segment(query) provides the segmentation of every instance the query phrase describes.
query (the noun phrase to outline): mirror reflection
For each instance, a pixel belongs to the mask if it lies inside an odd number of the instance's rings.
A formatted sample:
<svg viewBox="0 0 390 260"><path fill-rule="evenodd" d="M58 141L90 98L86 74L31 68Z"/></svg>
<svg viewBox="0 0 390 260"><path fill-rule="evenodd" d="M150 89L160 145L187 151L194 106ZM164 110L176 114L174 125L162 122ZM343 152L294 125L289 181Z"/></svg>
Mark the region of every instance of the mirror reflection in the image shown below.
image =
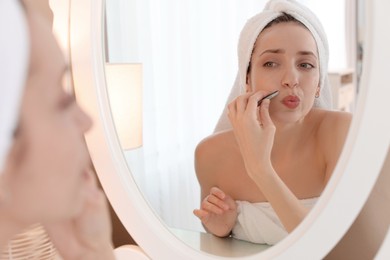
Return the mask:
<svg viewBox="0 0 390 260"><path fill-rule="evenodd" d="M312 32L313 23L309 18L309 24L284 16L284 22L274 24L263 30L246 32L255 42L255 49L247 40L239 47L250 51L251 56L237 58L237 45L240 33L248 19L263 10L267 1L190 1L173 0L162 3L145 1L106 0L106 32L107 84L115 123L128 165L145 198L164 223L176 233L191 232L209 232L222 237L232 234L237 238L256 243L275 244L297 226L321 193L331 175L344 141L351 115L339 111L353 112L356 95L356 55L349 53L356 49L351 27L351 35L345 33L345 20L355 18L346 11L346 3L339 1L318 2L298 1L309 7L324 25L324 32ZM262 97L277 89L279 94L271 100L262 103L264 114L258 113L256 105L251 108L252 127L245 128L241 121L248 120L239 113L249 108L249 95L257 103ZM258 214L262 217L270 235L268 240L252 238L263 235L256 231L249 237L246 231L254 231L259 219ZM329 67L323 57L325 50L322 34L328 35L330 54ZM129 78L142 78L136 84L123 80L115 83L122 75L134 75ZM326 105L311 105L327 96L333 99L333 106L325 99ZM263 27L277 17L260 17L255 23L266 21ZM125 71L113 76L117 66L126 67ZM226 115L225 104L230 102L230 121ZM132 129L120 126L120 122L128 123ZM332 83L327 93L326 79ZM124 145L129 137L134 145ZM133 87L130 94L123 92Z"/></svg>

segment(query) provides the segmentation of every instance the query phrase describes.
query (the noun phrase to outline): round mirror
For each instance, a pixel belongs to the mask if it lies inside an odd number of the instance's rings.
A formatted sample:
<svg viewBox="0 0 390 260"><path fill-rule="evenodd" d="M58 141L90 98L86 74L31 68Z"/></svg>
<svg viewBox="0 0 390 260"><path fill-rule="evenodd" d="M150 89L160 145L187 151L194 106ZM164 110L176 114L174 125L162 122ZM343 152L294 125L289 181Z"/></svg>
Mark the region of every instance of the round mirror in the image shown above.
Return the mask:
<svg viewBox="0 0 390 260"><path fill-rule="evenodd" d="M86 136L89 149L103 186L113 206L121 220L137 242L151 258L164 258L173 257L185 259L213 258L221 252L228 252L229 256L244 256L248 259L268 258L278 256L282 258L321 258L328 252L348 228L356 216L367 197L375 181L389 144L388 134L390 122L380 122L380 128L374 125L379 123L374 116L386 109L385 91L389 92L388 88L382 88L386 73L379 59L387 49L389 39L379 31L384 29L386 4L373 1L367 3L367 31L367 40L361 85L356 111L346 145L332 178L315 207L300 225L285 239L275 246L261 253L262 246L247 246L243 243L238 243L237 247L229 245L223 250L223 245L217 245L219 240L209 240L209 236L181 234L189 226L193 207L198 207L198 202L193 195L198 196L197 183L192 168L190 155L182 152L185 147L172 144L170 137L178 119L184 120L177 114L170 114L165 111L158 111L154 119L169 122L166 126L157 131L163 136L150 140L144 136L156 136L158 132L149 134L156 129L143 128L143 148L134 148L140 146L133 140L133 149L143 149L141 156L134 150L128 154L122 152L123 141L118 138L118 125L114 125L111 96L106 83L106 58L112 63L124 62L117 60L113 60L108 50L110 38L105 42L103 30L109 31L109 20L105 28L103 16L106 11L101 1L74 1L71 6L71 53L77 97L80 103L95 119L95 128ZM160 81L166 83L179 81L181 86L200 85L202 81L187 82L175 74L194 75L183 67L176 65L177 73L166 74L159 72L156 77L144 77L152 69L142 65L143 76L144 114L149 110L156 114L155 102L170 103L163 95L167 90L156 89ZM222 93L217 91L216 97L203 98L198 104L216 104L214 117L205 122L205 128L198 131L188 126L186 132L195 132L202 138L211 132L227 97L217 97ZM152 47L150 59L161 55L169 59L187 62L197 58L202 63L211 62L209 56L180 58L169 52L156 51ZM165 154L156 154L162 158L164 163L154 160L145 160L152 152L145 151L150 142L164 148ZM160 175L153 175L156 169L176 169L176 173L166 187L157 186L167 180ZM182 106L176 109L185 109L186 100L193 98L192 94L179 89L172 94ZM162 9L177 10L176 4L151 7L151 16L159 16ZM160 91L158 95L149 100L145 94L146 81L153 82L153 91ZM186 143L186 136L179 132L174 132L175 139L183 139L182 144L194 148L198 139ZM148 191L159 190L173 198L166 200L148 195ZM169 215L166 207L177 203L179 209L187 212L182 214ZM185 187L188 198L179 197L174 189L178 184ZM140 6L135 6L133 14L128 19L136 17L135 21L146 21L139 11ZM134 70L140 70L139 63L148 64L135 56L134 60L125 60L125 63L137 63ZM182 172L188 172L190 177L183 185L179 175ZM175 17L167 15L166 19L171 19L178 28L187 24L178 22ZM234 68L229 68L219 77L223 79L225 75L234 75ZM188 108L187 113L193 113L207 109L198 105L198 109ZM189 44L174 46L179 49L191 46L191 35L187 35ZM145 45L136 45L130 50L149 47ZM193 6L188 3L182 7L194 11ZM185 164L167 164L165 158L170 162L188 162ZM226 80L225 86L232 84L233 78ZM212 9L200 6L198 12ZM153 31L159 38L164 31ZM210 42L205 38L204 46L209 48ZM185 243L177 237L191 238ZM211 25L202 20L204 28ZM198 29L196 37L200 37L202 30ZM164 114L169 114L169 119L160 116ZM162 41L163 47L168 47L167 42ZM158 68L168 65L160 62ZM149 177L161 178L156 182ZM173 28L165 24L167 31ZM213 64L220 67L225 63ZM195 11L192 19L198 17ZM142 26L135 30L140 33ZM203 97L195 97L197 102ZM144 116L144 121L151 119ZM221 35L228 34L228 30ZM211 75L217 74L213 70Z"/></svg>

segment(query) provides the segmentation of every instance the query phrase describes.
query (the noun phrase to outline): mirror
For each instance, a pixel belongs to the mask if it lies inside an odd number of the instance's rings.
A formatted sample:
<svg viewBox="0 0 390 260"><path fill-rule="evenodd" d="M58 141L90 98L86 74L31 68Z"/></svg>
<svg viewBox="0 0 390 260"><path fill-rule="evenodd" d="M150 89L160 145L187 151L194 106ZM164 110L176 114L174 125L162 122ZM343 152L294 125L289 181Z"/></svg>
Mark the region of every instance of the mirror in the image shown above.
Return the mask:
<svg viewBox="0 0 390 260"><path fill-rule="evenodd" d="M128 0L106 0L105 48L106 52L106 76L112 113L128 166L138 186L145 198L159 217L175 234L179 234L182 239L187 240L183 230L188 231L188 237L205 231L200 222L191 212L200 205L200 190L194 168L194 153L196 145L204 138L212 133L223 110L237 71L237 45L239 34L246 20L264 8L266 0L244 1L234 0L226 4L225 0L215 1L181 0L171 1L157 6L146 1ZM347 38L342 25L347 20L345 3L338 1L310 4L310 1L301 1L310 6L323 20L328 32L331 49L330 70L339 71L344 68L348 69L346 46ZM128 94L122 89L117 91L117 86L133 86L138 89L136 94ZM136 136L144 142L126 146L125 138ZM121 70L120 75L138 79L134 82L119 82L120 76L114 73ZM344 109L352 111L356 100L352 97ZM140 103L143 109L127 107L128 105ZM339 73L334 72L335 84L339 84ZM351 91L354 97L356 90L351 77ZM128 129L132 124L137 129ZM121 125L128 122L129 126Z"/></svg>
<svg viewBox="0 0 390 260"><path fill-rule="evenodd" d="M321 258L330 250L347 229L359 212L374 183L388 148L388 144L382 140L388 140L389 122L381 122L381 128L373 126L372 119L379 113L388 107L384 94L389 89L384 87L385 67L380 61L390 40L380 33L384 28L386 13L385 3L371 1L367 3L369 32L366 50L365 63L370 66L363 71L362 84L371 88L362 88L356 112L344 151L336 168L334 175L315 207L300 225L283 241L259 255L248 255L247 259L271 258L277 256L281 259L288 259L292 256L300 258ZM151 203L144 200L144 196L139 192L140 188L129 173L129 168L125 162L114 126L105 81L102 28L95 25L103 23L103 6L101 1L74 1L71 6L71 47L72 65L77 98L80 103L94 119L96 127L85 137L100 179L119 217L138 243L152 258L213 259L213 256L189 247L176 238L161 222L161 218L156 216L150 208ZM148 162L147 166L155 166L155 162ZM323 232L329 229L333 232Z"/></svg>

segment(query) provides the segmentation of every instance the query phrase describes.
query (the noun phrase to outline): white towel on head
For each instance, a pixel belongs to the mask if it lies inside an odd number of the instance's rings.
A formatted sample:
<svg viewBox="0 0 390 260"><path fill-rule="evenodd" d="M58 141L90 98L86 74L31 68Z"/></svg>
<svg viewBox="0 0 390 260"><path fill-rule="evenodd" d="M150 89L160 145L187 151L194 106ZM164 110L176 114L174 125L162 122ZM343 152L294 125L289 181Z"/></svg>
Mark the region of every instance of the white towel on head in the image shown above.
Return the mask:
<svg viewBox="0 0 390 260"><path fill-rule="evenodd" d="M234 84L230 93L226 104L230 103L232 100L241 94L245 93L246 77L247 71L255 41L260 33L268 23L284 13L291 15L306 26L312 34L316 42L319 57L320 69L320 97L315 100L314 106L328 109L332 109L332 97L328 77L328 70L329 50L327 38L325 32L321 23L315 14L305 6L293 0L270 0L266 5L263 11L249 19L241 31L238 46L238 62L239 70ZM215 128L215 132L231 128L231 125L227 116L227 107L225 106L224 110Z"/></svg>
<svg viewBox="0 0 390 260"><path fill-rule="evenodd" d="M0 33L1 37L0 44L0 175L3 170L4 165L13 137L13 132L16 126L19 114L19 109L28 66L28 40L27 25L23 11L18 0L0 0Z"/></svg>

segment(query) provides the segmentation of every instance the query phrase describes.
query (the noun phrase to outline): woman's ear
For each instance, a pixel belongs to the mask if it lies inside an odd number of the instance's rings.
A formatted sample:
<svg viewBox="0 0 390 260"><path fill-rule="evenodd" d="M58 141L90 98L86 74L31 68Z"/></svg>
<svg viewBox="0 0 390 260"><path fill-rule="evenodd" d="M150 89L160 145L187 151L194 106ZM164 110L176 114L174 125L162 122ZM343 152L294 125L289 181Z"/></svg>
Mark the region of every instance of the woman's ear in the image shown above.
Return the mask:
<svg viewBox="0 0 390 260"><path fill-rule="evenodd" d="M251 74L247 73L246 80L245 90L247 94L248 93L251 92L251 88L250 75Z"/></svg>
<svg viewBox="0 0 390 260"><path fill-rule="evenodd" d="M315 98L319 98L320 96L320 86L318 86L316 90L315 97Z"/></svg>
<svg viewBox="0 0 390 260"><path fill-rule="evenodd" d="M246 93L247 93L251 92L251 88L249 84L250 83L246 83L245 90L246 88Z"/></svg>

